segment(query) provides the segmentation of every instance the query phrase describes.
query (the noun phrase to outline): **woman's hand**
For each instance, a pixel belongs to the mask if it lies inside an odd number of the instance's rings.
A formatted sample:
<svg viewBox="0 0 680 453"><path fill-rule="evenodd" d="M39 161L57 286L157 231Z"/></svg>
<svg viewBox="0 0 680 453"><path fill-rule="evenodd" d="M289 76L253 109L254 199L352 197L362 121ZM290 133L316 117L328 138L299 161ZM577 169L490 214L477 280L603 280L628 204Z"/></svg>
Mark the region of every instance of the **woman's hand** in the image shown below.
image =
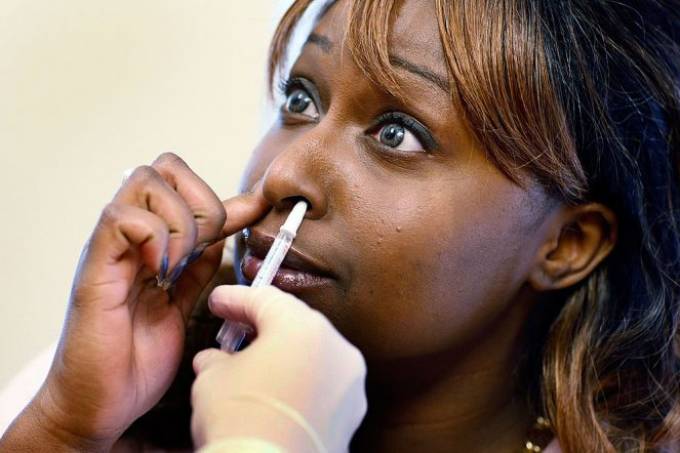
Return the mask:
<svg viewBox="0 0 680 453"><path fill-rule="evenodd" d="M245 350L231 355L216 349L205 350L196 355L193 362L197 377L192 389L192 434L197 447L225 438L254 437L272 442L290 451L346 451L351 438L364 416L367 408L365 389L366 365L360 352L342 337L326 318L294 297L273 287L251 288L240 286L220 286L209 297L209 306L214 315L254 326L258 335Z"/></svg>
<svg viewBox="0 0 680 453"><path fill-rule="evenodd" d="M125 182L112 201L104 210L81 256L72 290L67 316L57 353L45 383L25 412L42 427L67 443L78 444L89 449L108 449L130 424L156 404L172 382L181 358L187 320L202 290L215 273L220 263L224 238L258 219L269 209L260 192L244 195L223 202L178 156L164 153L151 166L138 167ZM168 291L158 286L156 275L164 286L170 286Z"/></svg>

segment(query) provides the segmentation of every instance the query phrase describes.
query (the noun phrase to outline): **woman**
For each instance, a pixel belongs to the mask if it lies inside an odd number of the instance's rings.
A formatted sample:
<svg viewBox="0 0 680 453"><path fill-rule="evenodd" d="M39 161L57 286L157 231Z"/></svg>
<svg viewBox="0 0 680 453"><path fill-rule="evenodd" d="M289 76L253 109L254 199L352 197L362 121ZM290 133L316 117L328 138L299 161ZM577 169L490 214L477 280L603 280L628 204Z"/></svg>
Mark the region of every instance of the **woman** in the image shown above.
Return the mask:
<svg viewBox="0 0 680 453"><path fill-rule="evenodd" d="M368 366L368 413L352 444L353 451L460 451L497 452L534 451L555 437L564 452L650 451L677 448L680 437L678 334L680 257L678 159L680 132L678 29L680 6L674 1L510 1L340 0L328 3L281 87L285 97L279 119L255 151L244 178L244 193L256 186L272 210L254 220L239 248L242 282L252 279L275 232L295 200L305 199L310 207L291 256L274 283L322 312L365 356ZM187 426L189 374L180 373L173 388L155 409L138 421L129 434L147 437L168 419ZM272 43L271 80L285 60L287 41L312 0L297 0L283 18ZM188 351L210 346L215 331L196 323ZM177 270L182 254L174 252L168 268ZM185 245L187 253L201 241Z"/></svg>
<svg viewBox="0 0 680 453"><path fill-rule="evenodd" d="M312 210L297 246L323 263L314 271L326 278L317 286L285 288L323 312L367 356L369 412L353 444L361 451L509 451L524 444L534 418L547 416L564 452L644 451L678 440L678 369L677 342L679 253L678 210L679 95L678 91L678 2L512 1L508 2L348 1L335 3L321 17L283 86L287 97L280 120L256 151L246 175L246 188L262 178L267 198L278 207L299 196L311 201ZM274 39L272 69L281 61L290 30L310 2L298 0L285 17ZM256 227L246 242L257 256L258 231L272 232L278 216L271 215ZM251 261L246 253L244 276L252 278Z"/></svg>

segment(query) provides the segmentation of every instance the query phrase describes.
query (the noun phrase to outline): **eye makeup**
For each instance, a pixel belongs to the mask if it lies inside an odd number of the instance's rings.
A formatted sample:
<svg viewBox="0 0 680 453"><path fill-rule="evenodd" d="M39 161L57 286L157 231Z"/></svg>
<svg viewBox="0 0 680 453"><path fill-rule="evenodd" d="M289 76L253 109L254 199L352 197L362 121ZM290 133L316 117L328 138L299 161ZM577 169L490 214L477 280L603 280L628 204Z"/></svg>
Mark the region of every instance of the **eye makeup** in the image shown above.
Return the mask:
<svg viewBox="0 0 680 453"><path fill-rule="evenodd" d="M427 152L435 151L439 146L433 136L425 126L413 117L405 113L398 111L391 111L379 115L374 122L373 126L369 128L369 132L376 132L382 127L389 124L397 124L412 132L421 143Z"/></svg>
<svg viewBox="0 0 680 453"><path fill-rule="evenodd" d="M439 144L427 127L412 116L402 111L394 110L380 114L365 131L371 136L383 127L391 124L395 124L402 127L410 132L422 145L424 152L430 153L439 149ZM296 76L290 77L281 79L278 85L278 91L285 98L282 104L281 109L283 113L294 116L299 114L287 108L288 98L295 93L296 90L301 90L308 94L310 98L320 112L321 101L319 92L314 83L307 78ZM403 152L387 145L377 141L377 145L391 152Z"/></svg>
<svg viewBox="0 0 680 453"><path fill-rule="evenodd" d="M320 95L315 85L307 79L302 77L290 77L288 78L281 79L278 85L278 91L283 97L287 97L296 89L301 89L307 92L316 105L318 110L320 111L322 106Z"/></svg>

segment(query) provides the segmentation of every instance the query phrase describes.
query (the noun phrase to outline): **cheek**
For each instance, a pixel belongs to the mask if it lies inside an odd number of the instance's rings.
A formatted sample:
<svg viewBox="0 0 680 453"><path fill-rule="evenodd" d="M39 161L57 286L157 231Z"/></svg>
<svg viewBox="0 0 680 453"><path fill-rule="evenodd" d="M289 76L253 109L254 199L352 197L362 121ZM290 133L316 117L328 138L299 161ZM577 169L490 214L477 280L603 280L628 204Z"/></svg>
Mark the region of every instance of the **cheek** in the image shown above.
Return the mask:
<svg viewBox="0 0 680 453"><path fill-rule="evenodd" d="M317 177L329 179L326 192L333 209L330 215L308 227L317 241L322 241L329 257L343 271L341 284L337 291L309 296L305 300L328 316L345 336L360 348L367 358L393 358L425 355L464 346L503 314L525 278L526 240L526 193L486 166L473 166L464 176L451 181L451 168L418 176L377 176L374 168L357 160L353 153L336 152L326 167L342 169ZM244 175L243 184L248 189L264 174L272 161L295 137L294 133L274 127L255 150Z"/></svg>
<svg viewBox="0 0 680 453"><path fill-rule="evenodd" d="M347 300L354 312L350 334L366 354L383 358L422 355L460 346L502 315L524 278L521 249L522 232L514 206L521 203L522 193L516 189L486 187L486 192L469 185L463 188L449 187L446 191L428 190L393 193L393 197L386 196L371 208L372 215L354 219L362 223L363 233L360 240L354 244L354 268ZM476 198L456 194L479 193ZM497 198L485 194L502 193Z"/></svg>
<svg viewBox="0 0 680 453"><path fill-rule="evenodd" d="M252 153L250 157L241 179L239 188L241 192L247 191L264 175L268 167L271 163L285 146L289 139L287 133L274 125L262 139Z"/></svg>

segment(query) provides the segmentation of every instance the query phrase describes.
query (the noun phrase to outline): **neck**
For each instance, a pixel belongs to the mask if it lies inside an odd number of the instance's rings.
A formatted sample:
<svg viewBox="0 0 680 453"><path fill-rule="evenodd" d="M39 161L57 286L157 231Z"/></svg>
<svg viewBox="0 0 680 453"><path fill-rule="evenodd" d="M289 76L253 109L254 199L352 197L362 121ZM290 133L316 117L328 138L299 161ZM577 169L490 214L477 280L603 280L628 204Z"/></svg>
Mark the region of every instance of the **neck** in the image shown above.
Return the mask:
<svg viewBox="0 0 680 453"><path fill-rule="evenodd" d="M524 397L518 392L515 377L520 344L521 321L508 330L507 317L501 326L485 330L485 334L455 351L449 351L425 357L402 359L385 364L370 364L367 386L369 411L352 444L352 451L389 452L436 452L467 451L504 453L521 451L526 440L527 431L533 420Z"/></svg>

